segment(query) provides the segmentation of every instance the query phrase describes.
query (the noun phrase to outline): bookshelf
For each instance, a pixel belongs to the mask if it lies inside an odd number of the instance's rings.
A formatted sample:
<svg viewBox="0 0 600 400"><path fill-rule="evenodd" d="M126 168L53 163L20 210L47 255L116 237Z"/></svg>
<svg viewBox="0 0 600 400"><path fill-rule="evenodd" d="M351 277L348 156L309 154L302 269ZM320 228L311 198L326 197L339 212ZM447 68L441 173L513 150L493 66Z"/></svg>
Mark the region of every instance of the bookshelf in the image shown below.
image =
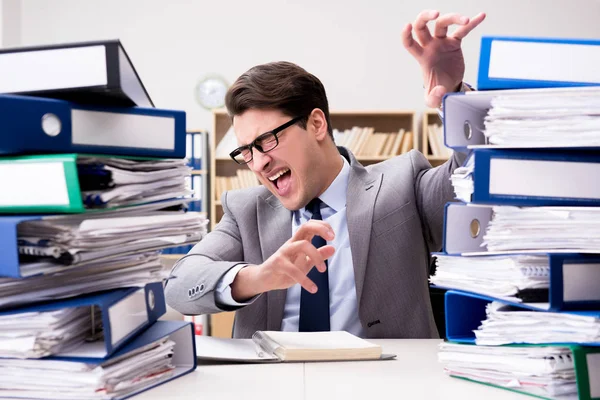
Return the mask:
<svg viewBox="0 0 600 400"><path fill-rule="evenodd" d="M410 141L404 150L418 149L418 142L415 138L416 126L416 112L411 110L387 111L362 111L334 111L330 112L332 127L339 131L350 130L354 127L373 127L371 134L379 133L396 134L403 128L406 137L410 136ZM214 155L211 159L210 175L211 221L211 231L223 216L222 204L221 206L219 194L222 190L217 190L216 183L220 177L236 177L239 169L246 171L248 167L237 164L228 157ZM231 126L231 121L225 110L213 110L213 127L210 140L211 154L215 154L216 147L223 138ZM356 152L357 158L364 166L382 161L394 155L388 155L384 156L371 154L378 154L376 149L369 155L363 156ZM381 138L380 148L383 149L385 139ZM390 137L388 149L392 148L391 138ZM366 143L366 138L362 141Z"/></svg>
<svg viewBox="0 0 600 400"><path fill-rule="evenodd" d="M449 153L444 153L445 149L443 142L442 122L436 109L429 109L423 112L420 136L421 142L421 150L433 167L439 166L449 159ZM437 133L438 134L437 143L432 145L430 140L432 135ZM439 126L439 130L430 131L429 126L431 125L435 125Z"/></svg>

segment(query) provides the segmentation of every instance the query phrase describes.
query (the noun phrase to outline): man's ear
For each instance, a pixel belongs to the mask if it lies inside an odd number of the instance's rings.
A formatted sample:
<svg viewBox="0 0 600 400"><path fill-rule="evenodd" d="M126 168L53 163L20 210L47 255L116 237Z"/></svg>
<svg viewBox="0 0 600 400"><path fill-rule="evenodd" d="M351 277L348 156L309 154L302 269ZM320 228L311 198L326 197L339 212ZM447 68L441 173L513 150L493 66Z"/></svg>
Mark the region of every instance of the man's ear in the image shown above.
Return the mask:
<svg viewBox="0 0 600 400"><path fill-rule="evenodd" d="M313 133L318 141L321 141L329 136L327 120L322 110L318 108L312 110L307 121L307 130Z"/></svg>

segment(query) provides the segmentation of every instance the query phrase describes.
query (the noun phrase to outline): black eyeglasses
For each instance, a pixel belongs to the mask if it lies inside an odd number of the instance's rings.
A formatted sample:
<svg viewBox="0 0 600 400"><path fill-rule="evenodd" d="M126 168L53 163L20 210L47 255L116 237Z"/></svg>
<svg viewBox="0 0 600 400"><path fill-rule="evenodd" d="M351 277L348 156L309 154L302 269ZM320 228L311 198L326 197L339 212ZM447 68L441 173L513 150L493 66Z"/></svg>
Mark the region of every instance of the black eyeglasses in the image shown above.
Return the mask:
<svg viewBox="0 0 600 400"><path fill-rule="evenodd" d="M253 153L252 149L255 148L263 154L272 150L279 144L278 137L278 133L300 121L304 117L296 117L288 122L270 131L260 135L248 145L242 146L234 150L230 153L230 157L238 164L246 164L253 160Z"/></svg>

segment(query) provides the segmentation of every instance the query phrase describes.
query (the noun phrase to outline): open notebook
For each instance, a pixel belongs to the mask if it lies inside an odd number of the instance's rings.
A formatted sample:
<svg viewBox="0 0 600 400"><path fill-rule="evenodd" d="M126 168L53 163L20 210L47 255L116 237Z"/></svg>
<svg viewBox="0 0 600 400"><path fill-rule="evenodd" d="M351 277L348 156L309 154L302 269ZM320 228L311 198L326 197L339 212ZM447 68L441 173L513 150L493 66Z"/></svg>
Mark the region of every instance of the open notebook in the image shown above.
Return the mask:
<svg viewBox="0 0 600 400"><path fill-rule="evenodd" d="M251 339L227 339L204 336L196 336L197 356L199 360L257 363L288 362L361 360L391 359L396 355L383 355L381 346L369 342L344 331L320 332L301 332L257 331Z"/></svg>

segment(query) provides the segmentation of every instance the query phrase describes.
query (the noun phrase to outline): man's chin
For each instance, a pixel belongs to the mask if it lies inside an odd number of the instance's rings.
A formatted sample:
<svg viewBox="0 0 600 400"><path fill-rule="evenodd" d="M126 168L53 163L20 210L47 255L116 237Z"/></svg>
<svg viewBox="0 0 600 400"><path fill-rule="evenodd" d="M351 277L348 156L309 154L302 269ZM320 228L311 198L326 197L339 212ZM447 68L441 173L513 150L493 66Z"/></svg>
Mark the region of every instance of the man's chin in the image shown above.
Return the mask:
<svg viewBox="0 0 600 400"><path fill-rule="evenodd" d="M287 197L283 198L277 195L276 195L284 207L289 210L292 211L298 210L302 208L303 206L302 202L298 200L289 198Z"/></svg>

